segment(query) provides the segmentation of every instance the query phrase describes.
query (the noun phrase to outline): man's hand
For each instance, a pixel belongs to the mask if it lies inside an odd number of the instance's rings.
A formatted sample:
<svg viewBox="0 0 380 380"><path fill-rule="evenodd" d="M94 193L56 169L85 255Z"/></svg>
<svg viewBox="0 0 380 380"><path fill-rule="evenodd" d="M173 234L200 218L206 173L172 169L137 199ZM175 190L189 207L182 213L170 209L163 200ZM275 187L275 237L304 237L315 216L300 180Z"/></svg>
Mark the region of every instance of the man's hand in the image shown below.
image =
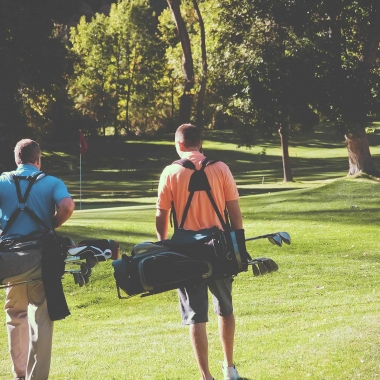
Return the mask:
<svg viewBox="0 0 380 380"><path fill-rule="evenodd" d="M65 222L70 218L75 208L75 204L73 200L70 198L64 198L62 199L61 199L57 206L57 211L53 217L53 228L58 228Z"/></svg>

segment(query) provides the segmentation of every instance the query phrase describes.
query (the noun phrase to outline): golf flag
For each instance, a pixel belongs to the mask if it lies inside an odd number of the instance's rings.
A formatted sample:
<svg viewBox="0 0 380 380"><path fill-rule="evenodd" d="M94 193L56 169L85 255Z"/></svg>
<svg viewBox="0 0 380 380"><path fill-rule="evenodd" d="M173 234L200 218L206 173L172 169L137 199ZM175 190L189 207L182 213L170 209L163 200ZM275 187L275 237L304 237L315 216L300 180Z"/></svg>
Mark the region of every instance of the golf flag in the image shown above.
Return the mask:
<svg viewBox="0 0 380 380"><path fill-rule="evenodd" d="M79 150L80 154L85 154L88 148L88 145L84 136L82 132L80 130L79 133L79 145L80 149Z"/></svg>

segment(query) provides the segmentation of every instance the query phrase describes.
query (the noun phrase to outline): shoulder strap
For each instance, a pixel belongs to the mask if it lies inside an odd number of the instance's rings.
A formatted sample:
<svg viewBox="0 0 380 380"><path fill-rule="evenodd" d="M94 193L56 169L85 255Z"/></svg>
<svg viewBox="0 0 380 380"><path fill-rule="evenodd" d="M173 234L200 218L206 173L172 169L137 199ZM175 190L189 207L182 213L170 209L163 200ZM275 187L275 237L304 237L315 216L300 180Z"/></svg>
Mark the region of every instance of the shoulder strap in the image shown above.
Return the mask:
<svg viewBox="0 0 380 380"><path fill-rule="evenodd" d="M189 169L196 170L196 168L194 164L188 159L184 158L184 159L174 161L172 164L178 164L184 167Z"/></svg>
<svg viewBox="0 0 380 380"><path fill-rule="evenodd" d="M173 162L173 164L178 164L186 168L193 170L194 172L191 176L188 187L189 195L183 214L179 228L183 228L188 212L195 191L205 191L222 225L225 230L230 230L230 228L227 210L225 210L225 215L226 219L224 220L221 214L211 193L211 188L207 176L204 171L206 167L219 161L216 160L210 160L206 157L202 162L201 168L198 170L196 170L195 166L191 161L187 159L183 159ZM171 215L173 218L174 225L174 229L178 229L178 223L175 211L174 204L172 201L172 206Z"/></svg>
<svg viewBox="0 0 380 380"><path fill-rule="evenodd" d="M46 229L49 228L45 222L33 211L28 207L26 202L31 190L32 186L39 180L45 177L47 175L44 173L39 171L32 174L28 176L18 176L13 173L6 173L7 178L14 182L18 199L18 203L17 207L11 215L1 235L5 235L6 233L13 224L21 211L25 211L28 215L38 223L42 225L42 227ZM21 194L20 180L27 180L29 183L24 195Z"/></svg>

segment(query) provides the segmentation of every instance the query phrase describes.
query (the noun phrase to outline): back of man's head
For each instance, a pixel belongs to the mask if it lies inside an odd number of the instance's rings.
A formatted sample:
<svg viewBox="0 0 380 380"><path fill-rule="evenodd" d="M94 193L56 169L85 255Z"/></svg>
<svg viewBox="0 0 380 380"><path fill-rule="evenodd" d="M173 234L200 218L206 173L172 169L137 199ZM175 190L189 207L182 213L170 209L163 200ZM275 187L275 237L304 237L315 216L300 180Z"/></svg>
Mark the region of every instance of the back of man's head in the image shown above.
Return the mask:
<svg viewBox="0 0 380 380"><path fill-rule="evenodd" d="M182 142L186 148L193 147L198 147L201 141L201 135L199 129L195 126L191 124L182 124L182 125L178 127L176 132L175 135L175 140L178 141Z"/></svg>
<svg viewBox="0 0 380 380"><path fill-rule="evenodd" d="M39 145L36 141L29 139L21 139L16 145L14 151L15 161L17 165L24 164L33 164L37 163L41 155L41 150Z"/></svg>

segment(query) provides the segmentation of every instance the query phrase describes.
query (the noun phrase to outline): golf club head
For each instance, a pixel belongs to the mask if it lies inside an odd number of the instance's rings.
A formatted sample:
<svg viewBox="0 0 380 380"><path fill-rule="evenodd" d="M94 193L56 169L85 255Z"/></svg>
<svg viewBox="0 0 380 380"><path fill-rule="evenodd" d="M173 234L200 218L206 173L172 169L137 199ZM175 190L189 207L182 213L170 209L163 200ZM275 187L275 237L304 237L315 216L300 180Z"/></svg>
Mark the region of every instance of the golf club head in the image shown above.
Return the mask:
<svg viewBox="0 0 380 380"><path fill-rule="evenodd" d="M256 264L251 264L252 268L253 275L256 277L260 276L260 271L258 267L257 268Z"/></svg>
<svg viewBox="0 0 380 380"><path fill-rule="evenodd" d="M92 268L98 264L98 262L97 258L87 258L86 261L87 267Z"/></svg>
<svg viewBox="0 0 380 380"><path fill-rule="evenodd" d="M85 263L81 263L81 274L84 276L90 277L92 273L92 270L90 266L89 266Z"/></svg>
<svg viewBox="0 0 380 380"><path fill-rule="evenodd" d="M248 264L252 266L252 269L254 276L264 275L267 274L277 271L279 267L278 266L273 260L269 258L261 257L262 258L257 258L248 262Z"/></svg>
<svg viewBox="0 0 380 380"><path fill-rule="evenodd" d="M267 268L265 264L261 261L260 260L257 264L261 275L264 275L269 273Z"/></svg>
<svg viewBox="0 0 380 380"><path fill-rule="evenodd" d="M273 260L269 258L266 258L262 260L262 262L265 266L267 269L268 273L271 273L278 270L278 265Z"/></svg>
<svg viewBox="0 0 380 380"><path fill-rule="evenodd" d="M290 235L286 232L279 232L277 233L281 238L282 240L285 244L290 245L291 243L291 239Z"/></svg>
<svg viewBox="0 0 380 380"><path fill-rule="evenodd" d="M80 273L73 273L74 281L74 283L79 285L79 287L83 287L85 283L85 280L82 274Z"/></svg>
<svg viewBox="0 0 380 380"><path fill-rule="evenodd" d="M277 234L272 235L274 236L269 236L268 239L271 243L280 247L282 246L282 238Z"/></svg>

